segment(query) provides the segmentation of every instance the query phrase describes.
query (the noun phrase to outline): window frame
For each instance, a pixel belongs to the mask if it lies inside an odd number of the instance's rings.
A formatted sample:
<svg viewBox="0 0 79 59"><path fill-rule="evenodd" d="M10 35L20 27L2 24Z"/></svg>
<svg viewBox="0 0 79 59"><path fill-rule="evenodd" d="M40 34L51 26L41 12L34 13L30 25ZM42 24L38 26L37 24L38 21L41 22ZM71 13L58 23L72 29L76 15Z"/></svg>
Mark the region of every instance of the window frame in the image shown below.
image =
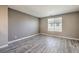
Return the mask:
<svg viewBox="0 0 79 59"><path fill-rule="evenodd" d="M63 30L63 22L62 18L63 20L62 16L57 16L59 17L53 17L48 19L48 31L55 32L62 32ZM56 18L61 18L61 30L59 31L55 30L56 28L55 23L53 28L55 29L53 30L49 30L49 19L54 19L54 22Z"/></svg>

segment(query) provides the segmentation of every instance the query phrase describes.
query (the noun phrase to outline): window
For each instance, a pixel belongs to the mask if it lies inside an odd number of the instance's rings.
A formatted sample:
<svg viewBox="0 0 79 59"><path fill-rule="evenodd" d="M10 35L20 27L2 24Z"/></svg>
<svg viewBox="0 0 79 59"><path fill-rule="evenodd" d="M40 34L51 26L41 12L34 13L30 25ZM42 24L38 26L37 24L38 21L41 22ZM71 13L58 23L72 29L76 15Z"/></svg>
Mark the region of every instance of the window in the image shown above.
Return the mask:
<svg viewBox="0 0 79 59"><path fill-rule="evenodd" d="M48 19L48 31L53 31L62 32L62 17L56 17Z"/></svg>

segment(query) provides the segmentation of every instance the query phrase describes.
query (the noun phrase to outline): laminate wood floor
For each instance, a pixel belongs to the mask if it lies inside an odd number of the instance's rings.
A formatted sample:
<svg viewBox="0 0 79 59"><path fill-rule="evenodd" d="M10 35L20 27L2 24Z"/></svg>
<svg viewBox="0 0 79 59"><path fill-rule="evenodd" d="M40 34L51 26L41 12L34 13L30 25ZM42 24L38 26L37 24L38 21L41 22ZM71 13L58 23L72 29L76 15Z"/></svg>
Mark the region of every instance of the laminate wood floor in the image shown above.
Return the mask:
<svg viewBox="0 0 79 59"><path fill-rule="evenodd" d="M0 53L78 53L79 51L79 41L77 40L71 40L62 38L52 37L47 36L43 35L39 35L26 39L19 41L11 44L10 43L8 47L1 49L0 48Z"/></svg>

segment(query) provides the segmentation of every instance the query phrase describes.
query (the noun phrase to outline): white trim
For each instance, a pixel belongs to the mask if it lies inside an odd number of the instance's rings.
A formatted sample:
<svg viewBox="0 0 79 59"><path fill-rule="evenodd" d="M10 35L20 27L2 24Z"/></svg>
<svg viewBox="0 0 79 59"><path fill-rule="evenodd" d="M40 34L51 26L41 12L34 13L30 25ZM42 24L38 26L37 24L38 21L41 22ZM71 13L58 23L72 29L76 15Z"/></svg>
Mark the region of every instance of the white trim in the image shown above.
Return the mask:
<svg viewBox="0 0 79 59"><path fill-rule="evenodd" d="M40 33L29 36L18 39L11 41L4 45L0 46L0 48L3 48L8 46L8 44L10 44L21 40L32 37L38 35L40 35L38 34Z"/></svg>
<svg viewBox="0 0 79 59"><path fill-rule="evenodd" d="M32 37L40 34L49 36L53 36L63 38L75 40L79 40L79 39L75 38L73 38L61 36L52 35L44 33L37 33L39 34L35 34L30 36L25 37L15 40L8 42L9 43L1 46L0 47L1 48L3 48L9 46L7 45L21 40Z"/></svg>
<svg viewBox="0 0 79 59"><path fill-rule="evenodd" d="M7 44L0 46L0 48L4 48L8 46L8 44Z"/></svg>
<svg viewBox="0 0 79 59"><path fill-rule="evenodd" d="M32 37L37 35L39 34L36 34L29 36L18 39L8 42L8 44L10 44L21 40Z"/></svg>
<svg viewBox="0 0 79 59"><path fill-rule="evenodd" d="M64 38L74 40L79 40L78 38L74 38L62 36L52 35L44 33L40 33L40 34L50 36L56 36L54 37Z"/></svg>

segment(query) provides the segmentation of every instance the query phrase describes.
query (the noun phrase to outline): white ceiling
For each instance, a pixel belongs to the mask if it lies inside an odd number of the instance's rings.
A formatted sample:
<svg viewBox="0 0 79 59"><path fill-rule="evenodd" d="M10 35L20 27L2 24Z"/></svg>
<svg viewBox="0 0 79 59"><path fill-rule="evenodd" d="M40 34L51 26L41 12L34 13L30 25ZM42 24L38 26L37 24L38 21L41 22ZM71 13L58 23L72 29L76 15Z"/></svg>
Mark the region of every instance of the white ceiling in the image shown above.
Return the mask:
<svg viewBox="0 0 79 59"><path fill-rule="evenodd" d="M9 9L10 8L23 12L34 16L37 17L41 18L44 17L56 15L67 13L72 12L79 11L79 6L77 5L9 5Z"/></svg>

